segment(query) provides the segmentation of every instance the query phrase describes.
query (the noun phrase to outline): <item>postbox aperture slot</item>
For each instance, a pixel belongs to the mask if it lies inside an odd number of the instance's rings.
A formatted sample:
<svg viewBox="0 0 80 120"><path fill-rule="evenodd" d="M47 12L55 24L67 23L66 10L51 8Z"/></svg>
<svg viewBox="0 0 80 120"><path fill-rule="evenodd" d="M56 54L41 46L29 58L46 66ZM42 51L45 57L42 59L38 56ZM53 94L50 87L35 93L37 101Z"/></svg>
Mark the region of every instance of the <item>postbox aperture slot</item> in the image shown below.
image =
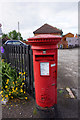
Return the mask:
<svg viewBox="0 0 80 120"><path fill-rule="evenodd" d="M35 60L37 61L44 60L48 60L51 61L49 60L54 61L54 55L35 55Z"/></svg>

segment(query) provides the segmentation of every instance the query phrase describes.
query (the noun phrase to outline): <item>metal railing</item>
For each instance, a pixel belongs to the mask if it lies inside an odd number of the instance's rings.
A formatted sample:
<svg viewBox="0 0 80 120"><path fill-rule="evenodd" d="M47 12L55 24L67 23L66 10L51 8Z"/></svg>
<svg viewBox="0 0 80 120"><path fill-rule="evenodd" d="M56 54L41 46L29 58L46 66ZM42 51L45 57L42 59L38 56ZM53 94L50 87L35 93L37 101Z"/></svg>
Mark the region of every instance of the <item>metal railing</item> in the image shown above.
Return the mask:
<svg viewBox="0 0 80 120"><path fill-rule="evenodd" d="M32 84L34 84L33 69L33 58L32 51L30 45L4 45L3 48L4 46L4 51L5 57L7 61L7 63L11 63L11 66L14 68L16 68L16 70L18 73L20 72L24 73L23 72L27 73L25 75L25 86L26 84L25 88L26 86L26 91L33 96L34 96L34 85Z"/></svg>

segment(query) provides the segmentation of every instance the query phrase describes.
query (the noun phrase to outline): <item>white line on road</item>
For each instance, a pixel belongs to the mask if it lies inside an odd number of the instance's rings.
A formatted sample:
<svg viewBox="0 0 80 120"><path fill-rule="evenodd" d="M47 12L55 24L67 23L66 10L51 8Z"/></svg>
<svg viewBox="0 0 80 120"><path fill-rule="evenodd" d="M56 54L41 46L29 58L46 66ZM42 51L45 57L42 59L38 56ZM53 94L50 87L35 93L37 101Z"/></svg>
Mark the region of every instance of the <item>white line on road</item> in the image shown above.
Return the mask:
<svg viewBox="0 0 80 120"><path fill-rule="evenodd" d="M75 98L75 97L70 89L71 88L66 88L67 92L68 91L71 98Z"/></svg>

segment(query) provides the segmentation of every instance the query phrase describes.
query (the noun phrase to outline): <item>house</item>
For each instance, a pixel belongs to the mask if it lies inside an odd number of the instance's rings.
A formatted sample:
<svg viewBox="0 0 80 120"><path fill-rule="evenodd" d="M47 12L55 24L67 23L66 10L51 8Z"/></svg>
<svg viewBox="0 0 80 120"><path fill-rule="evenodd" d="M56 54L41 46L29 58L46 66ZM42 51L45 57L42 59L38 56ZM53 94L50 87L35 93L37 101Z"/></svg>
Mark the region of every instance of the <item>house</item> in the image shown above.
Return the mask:
<svg viewBox="0 0 80 120"><path fill-rule="evenodd" d="M77 34L74 36L80 38L80 34Z"/></svg>
<svg viewBox="0 0 80 120"><path fill-rule="evenodd" d="M46 34L58 35L61 36L63 32L61 32L63 31L59 29L48 24L45 24L43 25L32 33L35 35Z"/></svg>
<svg viewBox="0 0 80 120"><path fill-rule="evenodd" d="M69 38L74 37L74 34L70 33L68 33L62 36L62 40L59 42L58 47L58 48L62 47L63 48L68 48L68 41L66 41L66 38L71 37Z"/></svg>
<svg viewBox="0 0 80 120"><path fill-rule="evenodd" d="M71 46L71 48L80 46L80 39L77 37L67 37L66 40L68 43L68 48L70 48Z"/></svg>

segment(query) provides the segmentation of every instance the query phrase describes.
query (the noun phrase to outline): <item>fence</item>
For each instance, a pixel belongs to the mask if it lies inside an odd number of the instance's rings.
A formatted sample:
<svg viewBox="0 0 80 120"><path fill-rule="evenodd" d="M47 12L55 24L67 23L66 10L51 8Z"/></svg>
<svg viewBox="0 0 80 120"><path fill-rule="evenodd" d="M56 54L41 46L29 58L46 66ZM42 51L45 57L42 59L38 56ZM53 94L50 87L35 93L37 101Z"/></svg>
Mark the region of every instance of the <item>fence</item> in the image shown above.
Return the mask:
<svg viewBox="0 0 80 120"><path fill-rule="evenodd" d="M30 45L4 45L4 53L8 63L11 63L11 65L14 69L15 67L18 73L21 72L25 72L26 73L25 76L25 86L23 87L26 87L27 92L34 97L34 81L33 77L34 79L33 74L33 62L32 51Z"/></svg>

